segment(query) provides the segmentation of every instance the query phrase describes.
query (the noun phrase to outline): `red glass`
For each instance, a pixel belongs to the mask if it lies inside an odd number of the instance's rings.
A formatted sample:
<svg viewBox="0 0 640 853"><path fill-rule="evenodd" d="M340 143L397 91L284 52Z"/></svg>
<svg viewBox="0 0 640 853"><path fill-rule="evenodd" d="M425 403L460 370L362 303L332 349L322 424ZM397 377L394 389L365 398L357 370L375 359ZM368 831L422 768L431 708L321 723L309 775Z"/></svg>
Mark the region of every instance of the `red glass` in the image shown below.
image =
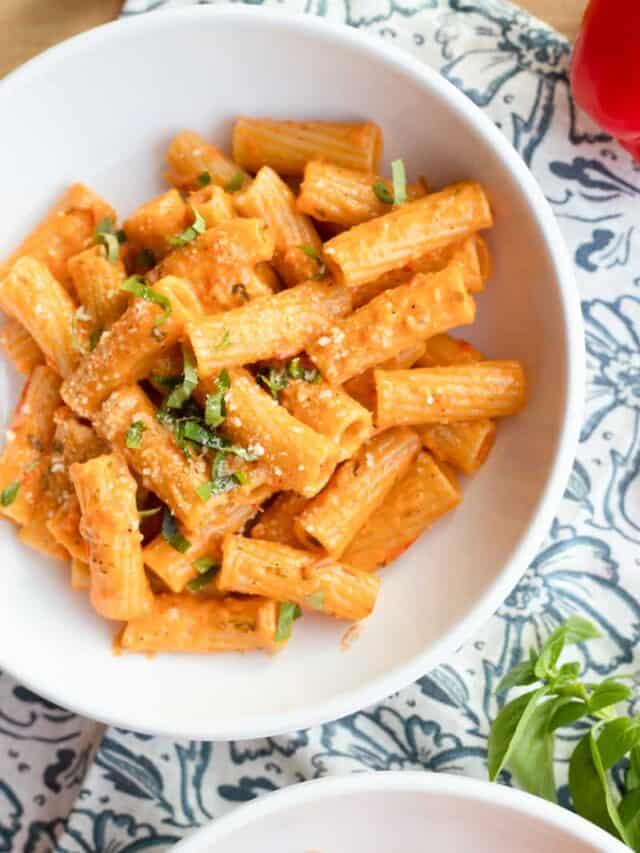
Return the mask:
<svg viewBox="0 0 640 853"><path fill-rule="evenodd" d="M591 0L585 12L581 30L574 49L571 72L571 85L576 102L601 127L613 136L640 162L640 0Z"/></svg>

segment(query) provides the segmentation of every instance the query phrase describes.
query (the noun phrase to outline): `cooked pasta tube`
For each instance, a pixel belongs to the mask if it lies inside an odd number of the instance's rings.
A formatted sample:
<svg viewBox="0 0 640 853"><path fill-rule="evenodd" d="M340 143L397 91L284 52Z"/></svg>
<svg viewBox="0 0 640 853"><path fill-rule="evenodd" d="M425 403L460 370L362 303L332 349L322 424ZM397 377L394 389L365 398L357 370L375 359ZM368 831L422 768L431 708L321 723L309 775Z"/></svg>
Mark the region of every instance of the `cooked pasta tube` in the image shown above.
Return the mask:
<svg viewBox="0 0 640 853"><path fill-rule="evenodd" d="M199 291L202 295L202 302L206 313L229 310L233 308L241 307L254 300L267 296L271 296L280 289L278 278L269 263L263 262L254 265L241 266L223 265L216 265L213 275L204 282L200 279Z"/></svg>
<svg viewBox="0 0 640 853"><path fill-rule="evenodd" d="M294 529L294 520L308 502L308 499L294 492L281 492L261 513L258 520L253 526L249 534L251 538L260 539L296 547L300 545Z"/></svg>
<svg viewBox="0 0 640 853"><path fill-rule="evenodd" d="M363 407L372 412L375 410L375 390L374 369L370 368L363 373L353 377L345 383L344 390ZM387 360L375 366L384 369L402 369L411 367L424 355L426 348L425 342L419 341L392 358Z"/></svg>
<svg viewBox="0 0 640 853"><path fill-rule="evenodd" d="M242 166L252 172L257 172L262 166L269 166L282 175L293 176L303 176L306 164L311 160L322 160L348 168L374 173L378 168L383 146L382 131L373 122L359 123L312 121L307 122L238 118L234 126L233 135L233 158Z"/></svg>
<svg viewBox="0 0 640 853"><path fill-rule="evenodd" d="M261 501L267 498L272 490L267 484L254 490L251 496L236 489L232 495L245 501L233 505L214 508L208 515L201 527L193 531L183 528L179 531L191 545L184 553L178 551L159 533L143 550L144 563L174 592L181 592L190 581L198 577L198 570L194 563L204 557L208 557L219 563L221 556L221 548L224 535L240 530L249 519L255 515Z"/></svg>
<svg viewBox="0 0 640 853"><path fill-rule="evenodd" d="M180 652L203 653L265 649L274 649L277 620L277 606L275 602L259 598L201 598L187 594L164 594L155 597L150 615L129 621L120 637L120 647L126 651L139 652Z"/></svg>
<svg viewBox="0 0 640 853"><path fill-rule="evenodd" d="M65 382L62 389L63 399L72 410L83 417L92 418L112 391L120 386L132 383L148 375L158 357L173 346L183 333L186 319L201 313L199 301L187 282L173 277L167 277L156 284L150 291L168 301L169 309L143 298L136 298L125 312L114 324L109 332L102 335L94 350L83 359L74 372Z"/></svg>
<svg viewBox="0 0 640 853"><path fill-rule="evenodd" d="M54 434L54 412L60 404L59 388L60 380L57 374L48 367L41 365L35 367L24 387L6 433L7 441L0 458L0 514L22 525L26 524L33 514L34 507L40 496L43 470L47 463L47 453Z"/></svg>
<svg viewBox="0 0 640 853"><path fill-rule="evenodd" d="M318 275L319 269L318 261L311 257L310 253L319 257L322 245L319 235L309 217L298 210L294 193L272 168L263 167L259 171L254 180L246 189L235 196L235 203L238 210L244 216L261 218L265 221L274 237L275 247L274 265L286 284L292 286Z"/></svg>
<svg viewBox="0 0 640 853"><path fill-rule="evenodd" d="M462 421L450 424L427 424L416 428L424 447L430 450L437 459L449 464L466 474L473 474L484 464L494 444L496 433L496 425L492 420L484 418L473 421Z"/></svg>
<svg viewBox="0 0 640 853"><path fill-rule="evenodd" d="M19 540L30 547L49 557L61 560L67 559L69 555L67 551L52 535L48 527L48 521L57 508L57 497L56 493L48 489L48 485L50 465L50 456L47 456L43 465L41 484L39 496L35 502L31 516L25 525L21 527L18 533Z"/></svg>
<svg viewBox="0 0 640 853"><path fill-rule="evenodd" d="M67 265L69 274L79 302L87 311L93 328L100 332L111 327L116 320L122 315L128 306L128 294L119 288L127 276L122 260L110 261L103 246L94 246L70 258Z"/></svg>
<svg viewBox="0 0 640 853"><path fill-rule="evenodd" d="M0 341L8 357L16 369L22 374L29 375L35 366L44 363L45 359L44 354L34 339L20 322L12 318L8 318L5 324L0 330Z"/></svg>
<svg viewBox="0 0 640 853"><path fill-rule="evenodd" d="M294 602L304 609L316 610L339 619L358 620L370 615L375 605L380 583L378 576L356 570L329 557L321 556L280 544L228 534L223 543L223 559L218 581L219 589L247 594L260 595L282 602Z"/></svg>
<svg viewBox="0 0 640 853"><path fill-rule="evenodd" d="M297 202L297 206L300 211L320 221L328 221L348 228L390 212L393 204L393 189L392 182L370 173L344 168L325 161L312 161L307 163ZM423 184L416 184L407 187L408 200L413 200L423 197L426 193ZM380 200L382 194L386 194L387 201Z"/></svg>
<svg viewBox="0 0 640 853"><path fill-rule="evenodd" d="M197 529L211 511L209 503L198 496L197 489L204 487L208 480L207 470L203 459L187 459L178 447L169 431L156 420L154 407L141 389L135 385L119 387L106 401L94 421L98 433L111 443L115 450L122 454L130 466L138 473L144 486L154 492L170 509L173 515L190 528ZM133 424L140 424L135 428L136 440L132 442L130 430Z"/></svg>
<svg viewBox="0 0 640 853"><path fill-rule="evenodd" d="M308 354L330 384L339 384L392 357L433 335L458 325L471 323L475 315L474 299L465 289L461 272L457 265L451 265L441 272L430 275L417 274L410 283L382 294L330 328L306 349Z"/></svg>
<svg viewBox="0 0 640 853"><path fill-rule="evenodd" d="M55 541L61 546L74 558L86 562L88 558L88 544L83 538L80 531L81 513L79 503L75 492L65 499L53 512L46 522L47 529Z"/></svg>
<svg viewBox="0 0 640 853"><path fill-rule="evenodd" d="M170 274L187 279L193 286L205 305L211 310L215 309L215 286L221 278L225 286L239 268L251 266L271 259L274 251L273 236L263 221L258 219L238 219L230 220L204 232L192 241L173 251L149 274L148 279L154 281Z"/></svg>
<svg viewBox="0 0 640 853"><path fill-rule="evenodd" d="M144 250L151 252L154 258L159 260L169 253L172 248L168 239L182 232L192 223L193 215L177 190L172 189L145 203L135 210L133 214L124 221L123 228L127 237L127 243L132 253L138 253Z"/></svg>
<svg viewBox="0 0 640 853"><path fill-rule="evenodd" d="M365 304L379 294L391 288L409 282L417 272L432 273L441 271L451 263L457 263L462 271L466 289L471 293L483 291L489 274L481 267L480 245L484 246L488 255L487 246L478 234L473 234L467 238L431 251L417 260L397 269L391 271L368 283L353 289L353 304L355 309Z"/></svg>
<svg viewBox="0 0 640 853"><path fill-rule="evenodd" d="M90 600L95 610L108 619L125 620L138 617L151 611L153 597L144 570L136 500L137 484L121 457L116 452L96 457L84 463L75 463L69 471L82 509L81 531L89 546Z"/></svg>
<svg viewBox="0 0 640 853"><path fill-rule="evenodd" d="M87 562L73 557L71 561L71 569L70 584L72 589L82 591L90 589L90 570Z"/></svg>
<svg viewBox="0 0 640 853"><path fill-rule="evenodd" d="M311 383L303 380L294 380L280 394L280 403L295 417L332 441L339 449L339 461L350 458L373 432L372 414L340 388L334 387L323 381Z"/></svg>
<svg viewBox="0 0 640 853"><path fill-rule="evenodd" d="M181 190L195 190L200 186L202 181L210 180L213 184L223 187L228 187L230 191L239 190L251 177L235 163L228 158L215 146L206 142L199 134L189 131L182 131L175 136L170 145L167 156L169 167L165 175L168 182Z"/></svg>
<svg viewBox="0 0 640 853"><path fill-rule="evenodd" d="M462 495L452 470L438 464L428 452L422 451L402 478L397 481L378 509L358 532L343 555L344 561L363 571L371 571L380 568L395 559L405 550L429 527L440 517L451 510L460 502Z"/></svg>
<svg viewBox="0 0 640 853"><path fill-rule="evenodd" d="M428 252L450 244L492 224L492 217L487 198L480 184L469 182L455 185L421 199L401 205L386 215L361 224L329 240L324 247L324 258L336 281L350 287L357 287L372 281L384 274L418 260Z"/></svg>
<svg viewBox="0 0 640 853"><path fill-rule="evenodd" d="M209 185L190 193L188 197L189 204L203 217L207 230L236 218L236 213L232 195L228 193L220 186L213 184Z"/></svg>
<svg viewBox="0 0 640 853"><path fill-rule="evenodd" d="M85 249L93 242L97 225L107 218L115 222L115 214L112 207L89 188L76 182L67 189L43 219L10 256L0 266L0 279L4 276L18 259L24 256L28 256L46 265L54 278L66 288L69 284L66 265L69 258Z"/></svg>
<svg viewBox="0 0 640 853"><path fill-rule="evenodd" d="M448 366L468 364L484 360L484 355L465 340L456 338L446 334L438 334L425 341L425 352L415 363L416 367Z"/></svg>
<svg viewBox="0 0 640 853"><path fill-rule="evenodd" d="M188 324L187 329L202 376L209 376L222 367L240 365L273 358L287 358L297 354L335 321L350 311L350 295L346 289L324 281L309 281L269 297L226 312L204 317Z"/></svg>
<svg viewBox="0 0 640 853"><path fill-rule="evenodd" d="M522 365L515 361L485 361L480 363L448 367L418 368L399 371L375 370L375 378L377 399L376 422L380 429L402 424L419 424L448 423L514 415L524 406L526 398L526 381Z"/></svg>
<svg viewBox="0 0 640 853"><path fill-rule="evenodd" d="M230 374L230 388L225 397L227 415L223 428L226 435L236 443L247 447L261 459L271 470L276 488L293 490L307 497L311 497L321 490L331 475L338 461L339 451L334 443L294 417L274 400L271 395L258 386L252 375L242 369L231 369ZM202 402L207 394L215 392L215 379L211 378L201 382L195 396Z"/></svg>
<svg viewBox="0 0 640 853"><path fill-rule="evenodd" d="M0 283L0 307L23 325L43 352L48 361L63 378L71 373L80 356L74 344L73 323L75 306L67 291L52 275L45 264L33 258L25 256L19 259Z"/></svg>
<svg viewBox="0 0 640 853"><path fill-rule="evenodd" d="M405 474L420 449L420 442L417 435L413 430L402 428L387 431L376 436L364 445L355 456L339 466L323 491L307 504L295 519L294 528L301 544L308 548L323 549L336 559L340 558L350 542L364 524L376 511L396 481Z"/></svg>

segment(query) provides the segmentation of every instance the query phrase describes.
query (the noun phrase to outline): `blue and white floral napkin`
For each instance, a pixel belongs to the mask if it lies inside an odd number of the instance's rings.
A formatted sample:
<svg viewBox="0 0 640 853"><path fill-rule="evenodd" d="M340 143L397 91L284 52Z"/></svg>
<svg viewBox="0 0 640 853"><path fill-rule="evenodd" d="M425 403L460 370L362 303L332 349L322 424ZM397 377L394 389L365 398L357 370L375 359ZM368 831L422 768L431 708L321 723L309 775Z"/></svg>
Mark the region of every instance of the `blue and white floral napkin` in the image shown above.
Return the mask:
<svg viewBox="0 0 640 853"><path fill-rule="evenodd" d="M306 779L361 770L422 769L484 777L488 726L497 709L493 691L502 673L521 657L522 650L576 610L599 623L607 639L590 644L584 662L595 677L634 665L640 654L640 209L640 168L614 143L576 112L568 87L569 43L540 22L501 0L245 0L342 22L393 42L433 66L483 108L525 159L550 200L574 259L581 293L588 355L587 413L570 482L548 537L522 582L480 634L442 665L405 690L374 707L310 731L247 742L209 743L151 737L102 727L41 700L3 674L0 678L0 852L128 853L165 850L190 830L258 795ZM198 0L127 0L124 15L135 15L161 7L188 5Z"/></svg>

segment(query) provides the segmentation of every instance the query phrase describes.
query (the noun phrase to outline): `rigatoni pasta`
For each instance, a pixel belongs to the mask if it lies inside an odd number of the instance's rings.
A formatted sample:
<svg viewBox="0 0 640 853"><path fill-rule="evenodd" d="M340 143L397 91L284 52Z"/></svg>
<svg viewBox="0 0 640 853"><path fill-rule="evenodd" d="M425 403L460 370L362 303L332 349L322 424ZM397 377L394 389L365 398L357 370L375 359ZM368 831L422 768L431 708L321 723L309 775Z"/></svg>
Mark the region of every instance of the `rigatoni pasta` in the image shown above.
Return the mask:
<svg viewBox="0 0 640 853"><path fill-rule="evenodd" d="M269 166L281 175L292 176L302 176L306 165L310 160L321 160L349 168L370 172L377 172L382 150L382 134L378 126L372 122L352 123L313 121L306 122L240 118L235 122L233 134L233 159L249 171L257 172L262 166Z"/></svg>
<svg viewBox="0 0 640 853"><path fill-rule="evenodd" d="M374 374L377 394L376 419L379 428L402 424L452 423L483 418L503 417L516 414L526 402L526 383L522 366L517 362L507 361L485 362L449 367L419 368L406 371L392 371L376 370Z"/></svg>
<svg viewBox="0 0 640 853"><path fill-rule="evenodd" d="M125 215L123 228L110 205L80 183L73 186L0 268L0 306L8 315L0 339L14 366L28 377L0 458L0 514L17 525L20 540L50 557L70 561L70 587L89 593L89 602L101 617L119 621L117 649L132 653L278 650L290 639L293 622L306 610L348 621L365 619L376 605L381 580L376 573L462 500L456 473L475 474L497 438L494 418L518 413L526 401L526 377L519 361L488 361L474 346L448 333L475 320L474 294L486 288L493 259L482 233L494 221L484 187L468 180L430 193L423 179L409 184L401 160L391 163L392 180L380 176L382 133L374 122L328 122L239 118L234 125L232 156L191 130L178 133L169 146L166 177L171 188Z"/></svg>
<svg viewBox="0 0 640 853"><path fill-rule="evenodd" d="M396 355L433 335L458 325L471 323L475 316L475 305L473 299L464 286L462 275L457 265L451 265L440 273L429 275L417 274L409 284L400 286L387 293L383 293L339 323L333 325L307 348L309 356L325 378L332 384L339 384Z"/></svg>

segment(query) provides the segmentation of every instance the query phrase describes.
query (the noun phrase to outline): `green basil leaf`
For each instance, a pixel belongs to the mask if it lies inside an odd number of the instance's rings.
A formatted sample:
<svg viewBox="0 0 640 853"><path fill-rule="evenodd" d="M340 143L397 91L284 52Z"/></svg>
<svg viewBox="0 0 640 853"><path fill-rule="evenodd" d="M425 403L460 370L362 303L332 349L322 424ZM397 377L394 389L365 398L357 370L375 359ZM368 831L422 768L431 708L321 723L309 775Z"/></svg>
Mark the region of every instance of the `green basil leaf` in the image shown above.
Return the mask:
<svg viewBox="0 0 640 853"><path fill-rule="evenodd" d="M513 739L513 745L509 753L508 764L519 784L530 793L556 803L557 798L553 764L555 736L548 726L561 698L543 701L534 703L528 716L526 726L518 737Z"/></svg>
<svg viewBox="0 0 640 853"><path fill-rule="evenodd" d="M287 372L290 377L297 380L301 380L311 384L319 383L322 379L321 375L317 369L312 367L311 368L305 367L299 357L295 357L287 364Z"/></svg>
<svg viewBox="0 0 640 853"><path fill-rule="evenodd" d="M209 585L219 571L219 566L216 566L192 579L186 583L186 588L192 592L197 592Z"/></svg>
<svg viewBox="0 0 640 853"><path fill-rule="evenodd" d="M625 783L626 790L629 791L640 787L640 747L634 747L630 752L629 758L630 760L630 764L626 774Z"/></svg>
<svg viewBox="0 0 640 853"><path fill-rule="evenodd" d="M520 663L514 667L501 679L496 688L496 693L506 692L513 687L532 684L539 680L534 671L534 664L528 660Z"/></svg>
<svg viewBox="0 0 640 853"><path fill-rule="evenodd" d="M194 218L192 225L179 234L168 237L167 241L170 246L177 248L182 247L193 241L206 230L206 224L204 219L193 205L189 205Z"/></svg>
<svg viewBox="0 0 640 853"><path fill-rule="evenodd" d="M276 643L284 642L289 639L291 635L293 622L301 616L301 610L298 604L290 602L285 602L279 604L278 616L278 620L274 639Z"/></svg>
<svg viewBox="0 0 640 853"><path fill-rule="evenodd" d="M383 180L377 180L373 186L373 191L379 201L385 204L392 205L394 202L394 195Z"/></svg>
<svg viewBox="0 0 640 853"><path fill-rule="evenodd" d="M207 171L203 171L198 175L197 180L198 186L203 187L208 186L211 182L211 174Z"/></svg>
<svg viewBox="0 0 640 853"><path fill-rule="evenodd" d="M148 509L142 510L138 510L138 514L140 518L145 518L150 517L155 515L161 511L162 507L156 507Z"/></svg>
<svg viewBox="0 0 640 853"><path fill-rule="evenodd" d="M571 725L584 716L589 714L589 709L587 704L584 700L573 697L562 697L562 702L558 701L556 709L549 723L549 730L554 731L561 727Z"/></svg>
<svg viewBox="0 0 640 853"><path fill-rule="evenodd" d="M326 264L316 249L312 246L308 244L300 244L296 247L299 249L310 258L315 261L318 267L318 277L322 277L326 272Z"/></svg>
<svg viewBox="0 0 640 853"><path fill-rule="evenodd" d="M223 368L216 380L216 392L212 394L207 394L205 405L205 423L210 427L215 428L222 424L226 417L225 393L230 387L230 377L227 370Z"/></svg>
<svg viewBox="0 0 640 853"><path fill-rule="evenodd" d="M605 723L601 728L601 732L598 738L598 748L605 771L614 766L629 752L640 745L640 720L627 717L619 717Z"/></svg>
<svg viewBox="0 0 640 853"><path fill-rule="evenodd" d="M508 761L511 752L526 729L530 718L538 701L547 694L549 688L545 686L535 690L527 692L508 703L503 707L492 724L488 741L488 765L490 781L494 781Z"/></svg>
<svg viewBox="0 0 640 853"><path fill-rule="evenodd" d="M225 328L222 335L220 339L213 347L218 350L225 349L229 347L231 343L230 333L228 329Z"/></svg>
<svg viewBox="0 0 640 853"><path fill-rule="evenodd" d="M138 449L141 447L142 435L147 428L143 421L138 420L133 422L132 422L126 434L125 441L125 446L129 449Z"/></svg>
<svg viewBox="0 0 640 853"><path fill-rule="evenodd" d="M174 408L182 408L187 400L190 398L198 383L198 373L195 361L189 349L183 345L182 347L183 361L183 376L182 383L174 389L165 401L164 406L169 409Z"/></svg>
<svg viewBox="0 0 640 853"><path fill-rule="evenodd" d="M569 789L575 810L583 817L599 826L613 835L625 840L624 828L620 819L602 762L593 730L585 734L576 747L569 762Z"/></svg>
<svg viewBox="0 0 640 853"><path fill-rule="evenodd" d="M225 191L232 193L236 192L242 188L244 181L244 175L242 171L238 171L231 180L227 182L224 186Z"/></svg>
<svg viewBox="0 0 640 853"><path fill-rule="evenodd" d="M17 498L21 485L19 481L14 481L4 488L0 493L0 504L4 507L10 506Z"/></svg>
<svg viewBox="0 0 640 853"><path fill-rule="evenodd" d="M172 515L168 508L165 507L163 515L162 528L162 537L176 550L181 553L185 553L191 547L191 543L179 532L175 518Z"/></svg>
<svg viewBox="0 0 640 853"><path fill-rule="evenodd" d="M399 159L392 162L391 166L392 174L394 204L398 205L406 203L407 199L407 184L405 167L402 160Z"/></svg>
<svg viewBox="0 0 640 853"><path fill-rule="evenodd" d="M111 217L106 217L97 225L94 236L94 244L105 246L107 258L111 263L115 263L119 257L119 248L121 240L119 238L119 233L114 232L114 224Z"/></svg>
<svg viewBox="0 0 640 853"><path fill-rule="evenodd" d="M556 665L565 645L578 643L601 636L599 632L592 622L577 615L572 615L549 636L543 646L536 664L535 671L539 678L549 677Z"/></svg>
<svg viewBox="0 0 640 853"><path fill-rule="evenodd" d="M89 339L89 351L92 352L94 351L102 335L103 331L102 329L94 329L91 333Z"/></svg>
<svg viewBox="0 0 640 853"><path fill-rule="evenodd" d="M288 387L289 381L287 370L283 367L271 367L267 373L260 373L257 378L269 391L274 400L278 400L278 396L280 392Z"/></svg>
<svg viewBox="0 0 640 853"><path fill-rule="evenodd" d="M218 562L213 558L209 556L204 556L199 558L192 563L193 567L197 570L200 575L206 573L215 567L219 568Z"/></svg>
<svg viewBox="0 0 640 853"><path fill-rule="evenodd" d="M305 600L310 607L315 610L321 611L324 606L324 592L320 590L309 594L305 596Z"/></svg>
<svg viewBox="0 0 640 853"><path fill-rule="evenodd" d="M636 851L640 850L640 790L636 789L627 791L618 806L618 810L624 829L625 837L627 842L632 849Z"/></svg>
<svg viewBox="0 0 640 853"><path fill-rule="evenodd" d="M626 685L612 678L603 680L594 690L589 699L589 711L592 714L600 710L630 699L632 695L631 689Z"/></svg>
<svg viewBox="0 0 640 853"><path fill-rule="evenodd" d="M133 275L126 279L120 286L120 290L131 293L139 298L152 302L162 308L164 313L154 322L154 326L162 325L167 320L171 313L172 309L170 301L163 295L157 292L145 282L144 278L138 275Z"/></svg>

